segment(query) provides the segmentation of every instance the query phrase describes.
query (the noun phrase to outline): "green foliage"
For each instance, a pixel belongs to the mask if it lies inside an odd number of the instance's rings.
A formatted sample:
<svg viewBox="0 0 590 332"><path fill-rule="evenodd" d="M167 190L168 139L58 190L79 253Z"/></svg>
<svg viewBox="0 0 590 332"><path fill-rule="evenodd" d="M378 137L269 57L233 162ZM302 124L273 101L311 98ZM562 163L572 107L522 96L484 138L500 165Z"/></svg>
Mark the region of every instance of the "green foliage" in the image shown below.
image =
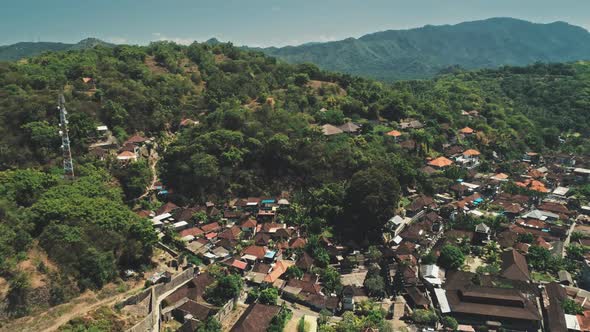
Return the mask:
<svg viewBox="0 0 590 332"><path fill-rule="evenodd" d="M141 159L136 162L125 164L115 164L112 171L113 175L120 181L125 196L128 200L139 197L146 189L151 182L152 178L152 173L147 161L145 159Z"/></svg>
<svg viewBox="0 0 590 332"><path fill-rule="evenodd" d="M530 244L531 243L534 241L534 236L530 233L524 233L518 235L517 240L518 242Z"/></svg>
<svg viewBox="0 0 590 332"><path fill-rule="evenodd" d="M574 315L583 314L584 310L584 308L573 300L569 298L567 298L562 302L562 306L566 314Z"/></svg>
<svg viewBox="0 0 590 332"><path fill-rule="evenodd" d="M276 305L278 297L278 291L276 288L270 287L260 291L260 293L258 299L259 302L263 304L272 305Z"/></svg>
<svg viewBox="0 0 590 332"><path fill-rule="evenodd" d="M11 202L0 203L0 230L5 229L0 238L0 250L3 254L0 260L0 268L7 270L17 261L18 255L27 249L33 237L37 237L40 245L54 262L58 263L63 271L74 277L81 289L90 288L99 288L115 278L119 269L130 268L138 268L150 259L152 245L157 241L152 227L148 221L139 217L123 205L120 191L110 186L111 179L107 172L80 165L79 176L73 183L62 182L52 175L28 169L0 172L0 189ZM13 204L23 205L27 208L17 208ZM57 300L63 296L55 292Z"/></svg>
<svg viewBox="0 0 590 332"><path fill-rule="evenodd" d="M421 257L421 264L429 265L430 264L434 264L437 262L437 258L434 252L431 251Z"/></svg>
<svg viewBox="0 0 590 332"><path fill-rule="evenodd" d="M207 288L204 296L207 301L208 302L218 306L222 306L228 301L238 296L242 288L243 282L240 276L233 274L228 274L230 275L225 275L220 278L218 278L215 284Z"/></svg>
<svg viewBox="0 0 590 332"><path fill-rule="evenodd" d="M450 245L446 245L442 248L440 256L438 261L441 266L447 269L451 269L456 270L462 267L465 259L464 255L458 247Z"/></svg>
<svg viewBox="0 0 590 332"><path fill-rule="evenodd" d="M458 323L456 319L452 317L448 316L445 316L442 318L442 322L443 326L451 330L452 331L456 331L458 327Z"/></svg>
<svg viewBox="0 0 590 332"><path fill-rule="evenodd" d="M372 297L381 298L385 295L385 281L381 273L381 268L376 264L372 264L369 268L368 272L366 276L363 284L366 290L368 295Z"/></svg>
<svg viewBox="0 0 590 332"><path fill-rule="evenodd" d="M304 273L300 268L294 265L288 267L284 275L286 279L290 279L292 278L299 279L303 277Z"/></svg>
<svg viewBox="0 0 590 332"><path fill-rule="evenodd" d="M413 321L417 323L417 324L430 325L434 325L438 320L438 318L435 312L431 310L422 309L418 309L413 312L411 317Z"/></svg>
<svg viewBox="0 0 590 332"><path fill-rule="evenodd" d="M460 73L465 68L477 68L498 67L506 64L525 65L535 61L564 62L586 58L590 48L568 42L568 37L588 45L590 36L579 28L565 24L546 26L510 18L494 18L480 21L462 23L450 26L430 26L415 29L377 32L354 40L348 39L334 42L278 48L268 48L262 49L265 53L293 63L311 62L322 68L357 75L367 76L389 81L403 79L421 79L435 76L440 73ZM474 33L481 37L481 41L472 39ZM494 40L499 41L491 45L484 40Z"/></svg>
<svg viewBox="0 0 590 332"><path fill-rule="evenodd" d="M327 293L335 293L339 294L342 290L341 277L340 273L333 267L329 266L321 270L320 275L320 279L324 288Z"/></svg>
<svg viewBox="0 0 590 332"><path fill-rule="evenodd" d="M218 320L215 317L211 316L210 318L209 316L205 322L201 322L196 330L196 332L221 332L222 330L222 326Z"/></svg>
<svg viewBox="0 0 590 332"><path fill-rule="evenodd" d="M292 311L285 306L284 302L279 313L272 318L270 323L269 326L266 331L269 332L281 332L283 331L285 326L292 316Z"/></svg>
<svg viewBox="0 0 590 332"><path fill-rule="evenodd" d="M528 264L534 269L540 271L546 271L549 266L552 257L550 251L542 247L536 246L531 246L528 251L527 258Z"/></svg>
<svg viewBox="0 0 590 332"><path fill-rule="evenodd" d="M393 215L395 207L397 207L400 193L400 186L398 181L389 173L381 169L375 168L369 168L355 173L352 178L346 194L345 205L348 209L347 214L350 220L350 226L353 232L359 234L367 234L375 238L381 234L381 230L385 222Z"/></svg>

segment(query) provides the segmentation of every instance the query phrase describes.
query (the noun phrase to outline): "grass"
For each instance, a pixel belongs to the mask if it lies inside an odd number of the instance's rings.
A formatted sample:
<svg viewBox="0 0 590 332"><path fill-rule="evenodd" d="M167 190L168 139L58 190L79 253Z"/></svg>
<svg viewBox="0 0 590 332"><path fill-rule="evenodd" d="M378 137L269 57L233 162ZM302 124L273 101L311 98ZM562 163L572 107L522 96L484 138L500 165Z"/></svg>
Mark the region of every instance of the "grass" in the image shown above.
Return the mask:
<svg viewBox="0 0 590 332"><path fill-rule="evenodd" d="M533 281L547 282L551 282L556 280L554 277L546 273L536 272L536 271L531 273L531 277Z"/></svg>

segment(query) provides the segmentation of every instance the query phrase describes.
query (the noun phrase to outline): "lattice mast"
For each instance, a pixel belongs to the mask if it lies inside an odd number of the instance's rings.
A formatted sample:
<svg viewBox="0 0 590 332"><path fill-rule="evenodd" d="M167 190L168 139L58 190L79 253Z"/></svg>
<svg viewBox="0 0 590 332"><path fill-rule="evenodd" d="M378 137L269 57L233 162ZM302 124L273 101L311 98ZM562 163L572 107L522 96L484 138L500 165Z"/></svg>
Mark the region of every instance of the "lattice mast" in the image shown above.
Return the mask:
<svg viewBox="0 0 590 332"><path fill-rule="evenodd" d="M62 140L62 144L61 146L63 153L63 157L64 177L67 179L74 179L74 170L72 157L71 153L69 136L68 132L68 128L67 113L65 105L65 99L62 93L58 98L58 107L60 119L60 127L59 134Z"/></svg>

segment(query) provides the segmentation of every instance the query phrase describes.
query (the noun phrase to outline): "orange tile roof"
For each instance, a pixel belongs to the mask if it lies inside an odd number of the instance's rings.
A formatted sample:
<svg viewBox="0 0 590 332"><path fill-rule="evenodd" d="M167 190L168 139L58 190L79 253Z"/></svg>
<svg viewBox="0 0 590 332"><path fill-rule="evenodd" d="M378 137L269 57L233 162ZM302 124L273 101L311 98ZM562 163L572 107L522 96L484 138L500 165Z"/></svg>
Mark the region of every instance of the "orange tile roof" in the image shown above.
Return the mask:
<svg viewBox="0 0 590 332"><path fill-rule="evenodd" d="M136 157L135 153L128 151L124 151L119 154L118 153L118 158L124 157L135 158L136 158Z"/></svg>
<svg viewBox="0 0 590 332"><path fill-rule="evenodd" d="M445 157L442 156L428 162L428 165L443 168L441 167L446 167L452 165L453 163L453 162Z"/></svg>
<svg viewBox="0 0 590 332"><path fill-rule="evenodd" d="M469 149L463 152L464 157L465 156L476 156L480 155L480 152L474 149Z"/></svg>
<svg viewBox="0 0 590 332"><path fill-rule="evenodd" d="M396 130L392 130L392 131L386 133L387 136L398 137L402 135L402 133L401 132Z"/></svg>
<svg viewBox="0 0 590 332"><path fill-rule="evenodd" d="M275 264L272 271L268 274L265 276L264 281L269 283L273 283L281 276L287 271L288 267L294 265L294 262L290 261L279 261L275 263Z"/></svg>
<svg viewBox="0 0 590 332"><path fill-rule="evenodd" d="M493 177L497 179L507 179L509 176L507 174L503 173L499 173L493 176Z"/></svg>
<svg viewBox="0 0 590 332"><path fill-rule="evenodd" d="M463 134L470 134L474 133L474 130L472 128L468 127L465 127L459 130L459 132Z"/></svg>
<svg viewBox="0 0 590 332"><path fill-rule="evenodd" d="M541 181L528 179L522 182L516 182L515 184L520 187L539 192L546 193L550 191L545 187L544 183L540 182Z"/></svg>

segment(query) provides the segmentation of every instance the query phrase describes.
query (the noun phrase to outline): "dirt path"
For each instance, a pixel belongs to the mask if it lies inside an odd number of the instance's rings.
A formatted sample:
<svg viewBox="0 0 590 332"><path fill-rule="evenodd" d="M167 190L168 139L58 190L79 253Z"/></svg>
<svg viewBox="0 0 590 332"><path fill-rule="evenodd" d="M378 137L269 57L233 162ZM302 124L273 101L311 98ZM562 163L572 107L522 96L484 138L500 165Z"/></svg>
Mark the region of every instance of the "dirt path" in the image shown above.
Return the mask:
<svg viewBox="0 0 590 332"><path fill-rule="evenodd" d="M138 201L144 198L150 194L151 190L154 186L158 180L157 167L156 167L159 160L159 156L157 152L153 151L150 155L148 160L150 169L151 169L152 175L152 179L150 183L146 188L145 192L142 195L134 200Z"/></svg>
<svg viewBox="0 0 590 332"><path fill-rule="evenodd" d="M45 331L43 332L56 331L61 326L73 319L84 315L103 306L110 306L118 302L123 300L144 287L142 283L138 283L130 289L122 293L118 293L99 300L99 295L91 291L87 291L78 297L66 303L51 308L44 312L14 320L8 324L0 327L0 332L9 331L32 332Z"/></svg>

